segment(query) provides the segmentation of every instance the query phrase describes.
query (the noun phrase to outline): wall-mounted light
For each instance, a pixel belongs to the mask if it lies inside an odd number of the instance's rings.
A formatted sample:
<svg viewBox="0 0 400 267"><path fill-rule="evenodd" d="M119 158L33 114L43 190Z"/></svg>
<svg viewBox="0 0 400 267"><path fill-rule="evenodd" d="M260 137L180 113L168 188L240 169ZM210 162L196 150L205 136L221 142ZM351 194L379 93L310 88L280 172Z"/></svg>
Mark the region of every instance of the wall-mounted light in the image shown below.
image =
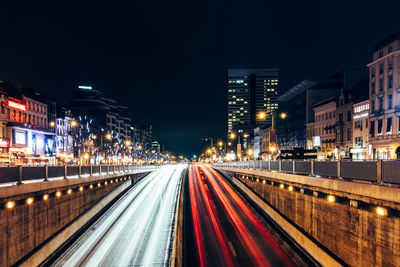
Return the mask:
<svg viewBox="0 0 400 267"><path fill-rule="evenodd" d="M79 188L80 189L78 190L82 192L83 191L83 187L81 185Z"/></svg>
<svg viewBox="0 0 400 267"><path fill-rule="evenodd" d="M288 189L289 191L293 191L293 186L289 186Z"/></svg>
<svg viewBox="0 0 400 267"><path fill-rule="evenodd" d="M46 200L44 201L48 200L49 196L50 195L47 194L43 195L43 200Z"/></svg>
<svg viewBox="0 0 400 267"><path fill-rule="evenodd" d="M280 188L283 189L284 189L285 185L284 187L284 184L280 184Z"/></svg>
<svg viewBox="0 0 400 267"><path fill-rule="evenodd" d="M6 204L7 209L11 209L15 207L15 202L13 201L8 201Z"/></svg>
<svg viewBox="0 0 400 267"><path fill-rule="evenodd" d="M72 192L71 188L70 190L69 188L67 191L67 194L71 194Z"/></svg>
<svg viewBox="0 0 400 267"><path fill-rule="evenodd" d="M61 192L59 191L56 192L56 197L61 197Z"/></svg>
<svg viewBox="0 0 400 267"><path fill-rule="evenodd" d="M381 207L377 207L376 209L376 213L381 216L387 216L388 212L386 208Z"/></svg>
<svg viewBox="0 0 400 267"><path fill-rule="evenodd" d="M32 197L30 197L26 199L26 204L30 205L34 202L34 198Z"/></svg>
<svg viewBox="0 0 400 267"><path fill-rule="evenodd" d="M328 202L333 203L336 201L336 197L332 195L329 195L327 198Z"/></svg>

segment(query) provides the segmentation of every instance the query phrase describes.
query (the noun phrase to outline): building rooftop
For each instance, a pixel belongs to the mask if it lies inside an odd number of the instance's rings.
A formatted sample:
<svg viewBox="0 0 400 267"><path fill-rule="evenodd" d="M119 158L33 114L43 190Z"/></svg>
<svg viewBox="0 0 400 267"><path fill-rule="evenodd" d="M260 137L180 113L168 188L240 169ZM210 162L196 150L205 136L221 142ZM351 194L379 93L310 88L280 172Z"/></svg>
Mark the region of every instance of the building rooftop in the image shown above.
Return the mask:
<svg viewBox="0 0 400 267"><path fill-rule="evenodd" d="M396 40L400 40L400 31L397 32L389 35L385 38L385 39L376 44L374 48L374 51L378 50L382 48Z"/></svg>
<svg viewBox="0 0 400 267"><path fill-rule="evenodd" d="M281 95L277 100L280 101L287 101L297 96L312 86L316 84L316 82L307 80L304 80L302 81L291 88Z"/></svg>

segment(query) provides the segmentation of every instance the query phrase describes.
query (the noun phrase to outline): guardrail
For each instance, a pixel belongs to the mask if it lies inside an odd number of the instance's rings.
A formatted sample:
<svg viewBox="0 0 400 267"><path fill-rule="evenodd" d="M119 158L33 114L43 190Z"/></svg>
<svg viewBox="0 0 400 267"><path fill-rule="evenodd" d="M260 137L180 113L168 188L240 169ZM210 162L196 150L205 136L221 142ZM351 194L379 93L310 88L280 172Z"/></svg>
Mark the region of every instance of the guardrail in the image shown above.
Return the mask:
<svg viewBox="0 0 400 267"><path fill-rule="evenodd" d="M400 161L396 160L381 160L359 161L315 161L317 160L307 161L296 160L290 161L283 160L281 161L244 161L220 163L215 163L214 166L219 167L256 169L283 172L288 173L337 178L354 179L380 183L400 184Z"/></svg>
<svg viewBox="0 0 400 267"><path fill-rule="evenodd" d="M42 180L46 181L50 178L64 177L62 178L87 176L98 175L103 175L134 172L140 171L153 170L159 166L153 165L78 165L72 166L67 165L63 166L39 166L35 167L29 166L4 167L0 167L0 183L11 183L15 182L19 184L28 180Z"/></svg>

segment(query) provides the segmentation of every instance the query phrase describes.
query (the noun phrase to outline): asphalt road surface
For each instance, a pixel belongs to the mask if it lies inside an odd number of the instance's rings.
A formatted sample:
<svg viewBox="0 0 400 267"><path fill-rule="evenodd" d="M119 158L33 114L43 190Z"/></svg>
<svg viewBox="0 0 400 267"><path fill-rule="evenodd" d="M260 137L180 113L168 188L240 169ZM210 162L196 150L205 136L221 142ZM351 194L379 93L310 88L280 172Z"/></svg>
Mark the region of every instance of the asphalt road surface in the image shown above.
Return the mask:
<svg viewBox="0 0 400 267"><path fill-rule="evenodd" d="M186 263L187 266L279 266L292 266L296 265L287 251L281 247L275 238L225 179L217 172L213 169L205 165L194 164L189 166L189 191L192 229L186 229L186 232L193 232L193 236L192 241L195 245L196 254L191 258L198 258L192 264Z"/></svg>
<svg viewBox="0 0 400 267"><path fill-rule="evenodd" d="M165 166L145 177L132 188L116 203L54 262L52 266L164 266L169 264L172 242L173 226L176 210L177 200L182 182L182 174L187 165L177 165L173 166Z"/></svg>

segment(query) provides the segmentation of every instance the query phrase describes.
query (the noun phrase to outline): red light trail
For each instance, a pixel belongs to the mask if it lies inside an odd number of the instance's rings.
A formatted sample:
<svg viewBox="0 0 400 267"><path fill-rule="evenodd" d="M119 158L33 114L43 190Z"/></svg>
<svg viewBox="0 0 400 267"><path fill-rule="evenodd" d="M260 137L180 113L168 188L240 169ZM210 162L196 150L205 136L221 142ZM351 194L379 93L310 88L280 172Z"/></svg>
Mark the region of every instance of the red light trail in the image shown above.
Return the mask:
<svg viewBox="0 0 400 267"><path fill-rule="evenodd" d="M191 165L189 169L189 189L193 223L197 253L199 260L200 266L214 265L218 262L220 266L236 266L243 263L250 264L257 266L269 266L278 264L281 266L294 266L289 256L279 245L276 240L272 237L268 230L222 176L210 167L202 165Z"/></svg>

